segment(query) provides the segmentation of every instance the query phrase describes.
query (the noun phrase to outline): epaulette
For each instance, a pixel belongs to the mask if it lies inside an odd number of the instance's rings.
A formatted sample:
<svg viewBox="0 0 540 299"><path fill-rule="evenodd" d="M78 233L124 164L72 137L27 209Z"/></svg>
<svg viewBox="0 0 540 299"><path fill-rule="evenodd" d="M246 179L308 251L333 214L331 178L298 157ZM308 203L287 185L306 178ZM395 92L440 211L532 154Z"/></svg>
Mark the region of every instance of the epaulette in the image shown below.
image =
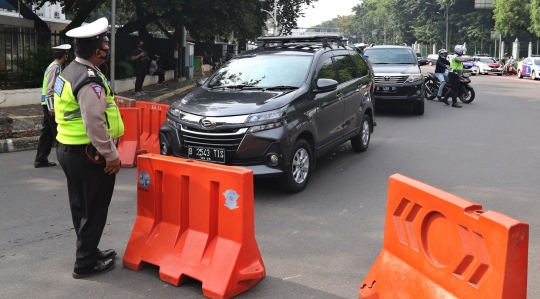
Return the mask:
<svg viewBox="0 0 540 299"><path fill-rule="evenodd" d="M94 77L94 78L96 77L96 73L94 69L89 67L87 67L87 74L89 78Z"/></svg>

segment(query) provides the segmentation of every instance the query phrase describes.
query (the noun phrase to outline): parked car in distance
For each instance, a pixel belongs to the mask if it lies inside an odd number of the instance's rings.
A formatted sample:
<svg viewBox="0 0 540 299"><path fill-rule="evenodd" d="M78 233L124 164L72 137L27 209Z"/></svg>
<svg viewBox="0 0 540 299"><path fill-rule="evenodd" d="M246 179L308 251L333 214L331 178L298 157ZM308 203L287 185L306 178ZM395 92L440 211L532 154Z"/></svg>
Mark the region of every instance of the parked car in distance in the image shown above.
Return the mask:
<svg viewBox="0 0 540 299"><path fill-rule="evenodd" d="M474 76L478 74L479 73L479 69L476 65L474 61L470 61L468 62L464 62L463 65L464 69L464 73L469 73L473 75ZM470 57L471 56L465 55L462 56L466 57Z"/></svg>
<svg viewBox="0 0 540 299"><path fill-rule="evenodd" d="M436 63L438 59L438 54L429 54L426 58L428 62L429 66L436 65Z"/></svg>
<svg viewBox="0 0 540 299"><path fill-rule="evenodd" d="M427 59L423 57L422 57L421 53L416 53L417 57L418 63L420 66L425 65L429 64L428 63Z"/></svg>
<svg viewBox="0 0 540 299"><path fill-rule="evenodd" d="M526 58L521 61L518 63L517 72L518 78L529 77L534 80L536 80L540 78L540 56L536 57L533 56Z"/></svg>
<svg viewBox="0 0 540 299"><path fill-rule="evenodd" d="M501 64L491 57L480 56L475 56L476 61L474 62L475 64L478 68L479 74L492 74L490 73L496 74L499 76L503 75L502 74L502 68Z"/></svg>
<svg viewBox="0 0 540 299"><path fill-rule="evenodd" d="M201 79L196 84L201 86L172 104L166 114L166 120L160 130L160 142L161 154L170 155L251 169L256 177L279 176L281 186L291 192L300 192L306 187L314 168L316 158L349 140L354 151L361 152L367 151L375 122L372 95L374 87L373 76L365 60L353 49L342 44L342 35L307 35L303 36L270 36L258 38L259 47L242 53L227 62L210 77Z"/></svg>
<svg viewBox="0 0 540 299"><path fill-rule="evenodd" d="M375 78L375 91L373 95L376 109L386 106L407 106L412 107L413 113L419 115L424 115L424 77L421 72L418 62L416 54L412 48L405 46L382 45L365 48L364 55L368 57L373 67Z"/></svg>

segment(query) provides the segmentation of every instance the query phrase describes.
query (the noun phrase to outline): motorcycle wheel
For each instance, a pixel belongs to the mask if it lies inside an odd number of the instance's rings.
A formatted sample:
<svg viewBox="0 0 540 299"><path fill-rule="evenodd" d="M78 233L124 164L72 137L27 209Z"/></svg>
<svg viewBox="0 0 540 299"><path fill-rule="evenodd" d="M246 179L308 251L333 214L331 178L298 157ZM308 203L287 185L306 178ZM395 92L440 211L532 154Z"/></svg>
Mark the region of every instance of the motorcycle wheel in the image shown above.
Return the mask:
<svg viewBox="0 0 540 299"><path fill-rule="evenodd" d="M475 96L475 92L473 88L469 86L463 86L465 87L461 87L461 91L459 97L460 101L466 104L468 104L472 102L474 100Z"/></svg>
<svg viewBox="0 0 540 299"><path fill-rule="evenodd" d="M426 83L425 98L428 100L434 100L436 97L438 91L438 87L432 80L428 80Z"/></svg>

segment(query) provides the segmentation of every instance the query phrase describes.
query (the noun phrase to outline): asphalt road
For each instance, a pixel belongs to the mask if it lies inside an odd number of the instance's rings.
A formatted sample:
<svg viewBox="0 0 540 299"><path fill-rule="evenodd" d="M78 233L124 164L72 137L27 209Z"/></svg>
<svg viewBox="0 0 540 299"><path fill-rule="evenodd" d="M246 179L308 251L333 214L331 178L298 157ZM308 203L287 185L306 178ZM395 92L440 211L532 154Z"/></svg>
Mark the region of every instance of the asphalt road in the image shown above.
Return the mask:
<svg viewBox="0 0 540 299"><path fill-rule="evenodd" d="M540 113L539 82L492 76L472 77L477 99L459 110L437 102L427 101L424 116L415 116L400 110L387 110L376 117L377 124L368 151L357 155L348 142L320 159L307 189L303 193L292 195L280 191L273 180L256 180L255 187L256 236L267 271L267 277L238 298L357 298L359 287L382 247L388 176L397 172L483 205L484 210L495 210L530 224L528 298L540 298L540 207ZM75 237L72 227L64 176L60 167L34 169L32 163L35 152L17 152L0 155L0 298L202 298L201 283L193 280L177 288L159 280L158 267L150 266L138 272L121 267L121 260L136 214L136 169L122 169L119 175L101 248L114 248L118 251L117 268L109 273L82 280L74 280L71 275L74 259Z"/></svg>

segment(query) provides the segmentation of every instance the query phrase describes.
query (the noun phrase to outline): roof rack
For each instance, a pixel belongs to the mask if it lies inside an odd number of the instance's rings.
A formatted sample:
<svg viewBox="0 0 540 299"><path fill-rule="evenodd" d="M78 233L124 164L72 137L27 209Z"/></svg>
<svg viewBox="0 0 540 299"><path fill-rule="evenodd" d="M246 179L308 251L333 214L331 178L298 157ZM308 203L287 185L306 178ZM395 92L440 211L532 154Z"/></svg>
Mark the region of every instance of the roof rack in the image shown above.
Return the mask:
<svg viewBox="0 0 540 299"><path fill-rule="evenodd" d="M321 42L324 47L332 48L328 42L334 42L340 47L346 48L343 43L344 39L342 35L327 34L325 35L313 35L291 36L270 36L258 37L257 41L261 42L260 48L264 48L267 44L272 43L278 43L282 44L287 43L313 42Z"/></svg>

